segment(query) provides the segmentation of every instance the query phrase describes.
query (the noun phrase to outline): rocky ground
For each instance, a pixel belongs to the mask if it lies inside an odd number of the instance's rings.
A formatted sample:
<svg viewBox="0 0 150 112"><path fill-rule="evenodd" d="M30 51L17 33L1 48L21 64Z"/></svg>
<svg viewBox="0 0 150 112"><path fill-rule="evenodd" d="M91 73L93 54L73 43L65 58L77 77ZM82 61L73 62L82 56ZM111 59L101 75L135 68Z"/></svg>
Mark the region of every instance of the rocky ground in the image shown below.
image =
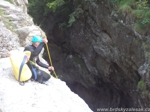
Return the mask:
<svg viewBox="0 0 150 112"><path fill-rule="evenodd" d="M9 61L9 58L4 58L0 59L0 110L3 112L80 112L92 112L89 108L88 106L79 96L72 92L71 91L66 85L67 84L59 79L56 79L52 77L47 83L47 85L38 83L33 81L30 81L26 82L24 86L18 85L20 84L16 81L12 72L11 65Z"/></svg>
<svg viewBox="0 0 150 112"><path fill-rule="evenodd" d="M33 35L37 35L41 36L43 32L38 26L34 25L34 22L33 22L31 17L27 14L27 9L26 5L28 2L28 0L12 0L13 4L8 2L8 0L1 0L0 3L0 112L91 112L91 110L85 102L76 94L72 92L71 91L68 87L65 82L64 82L59 79L51 78L47 83L47 85L36 83L38 82L29 81L23 86L19 85L19 84L14 77L9 59L7 56L9 51L15 49L19 49L20 46L24 47L26 45L30 43L30 40Z"/></svg>

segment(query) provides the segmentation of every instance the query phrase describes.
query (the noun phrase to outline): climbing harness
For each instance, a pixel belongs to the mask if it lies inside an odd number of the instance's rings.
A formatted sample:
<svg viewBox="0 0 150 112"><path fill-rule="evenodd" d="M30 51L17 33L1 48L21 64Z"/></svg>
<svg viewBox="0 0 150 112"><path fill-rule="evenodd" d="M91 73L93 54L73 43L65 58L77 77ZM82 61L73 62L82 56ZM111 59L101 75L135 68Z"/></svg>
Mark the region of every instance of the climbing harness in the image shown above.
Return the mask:
<svg viewBox="0 0 150 112"><path fill-rule="evenodd" d="M35 68L36 66L36 69L40 69L36 64L36 63L30 60L29 61L31 65L32 68L34 64ZM36 71L33 67L32 71L34 69L33 73L35 71ZM35 72L34 76L37 77L36 73ZM49 75L52 76L51 72ZM36 79L37 79L37 78L36 77Z"/></svg>

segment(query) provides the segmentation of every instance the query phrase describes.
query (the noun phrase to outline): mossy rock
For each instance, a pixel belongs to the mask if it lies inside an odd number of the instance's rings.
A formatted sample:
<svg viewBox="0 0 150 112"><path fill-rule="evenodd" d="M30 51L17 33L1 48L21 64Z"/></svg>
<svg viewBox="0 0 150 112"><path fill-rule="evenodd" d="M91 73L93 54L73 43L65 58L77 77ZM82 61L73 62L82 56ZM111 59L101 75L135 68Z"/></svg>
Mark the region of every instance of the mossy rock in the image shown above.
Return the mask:
<svg viewBox="0 0 150 112"><path fill-rule="evenodd" d="M13 1L11 0L5 0L7 1L12 4L13 4Z"/></svg>
<svg viewBox="0 0 150 112"><path fill-rule="evenodd" d="M146 89L146 82L144 80L140 80L138 83L137 88L139 91L145 91Z"/></svg>
<svg viewBox="0 0 150 112"><path fill-rule="evenodd" d="M83 71L88 71L88 70L83 60L80 58L76 56L73 56L73 58L74 62L80 65L80 66Z"/></svg>
<svg viewBox="0 0 150 112"><path fill-rule="evenodd" d="M150 91L146 90L142 92L142 95L145 96L149 96L149 92Z"/></svg>

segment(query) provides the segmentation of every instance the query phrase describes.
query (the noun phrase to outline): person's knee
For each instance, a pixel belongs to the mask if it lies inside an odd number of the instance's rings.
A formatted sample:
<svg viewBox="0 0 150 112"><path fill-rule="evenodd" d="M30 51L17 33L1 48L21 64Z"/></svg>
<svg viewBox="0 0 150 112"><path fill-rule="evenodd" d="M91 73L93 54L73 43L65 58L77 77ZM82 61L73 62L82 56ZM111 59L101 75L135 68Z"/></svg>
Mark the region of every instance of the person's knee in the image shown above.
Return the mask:
<svg viewBox="0 0 150 112"><path fill-rule="evenodd" d="M52 77L48 74L47 73L46 80L48 80Z"/></svg>
<svg viewBox="0 0 150 112"><path fill-rule="evenodd" d="M46 81L50 79L50 75L47 73L43 71L42 76L43 76L43 80Z"/></svg>

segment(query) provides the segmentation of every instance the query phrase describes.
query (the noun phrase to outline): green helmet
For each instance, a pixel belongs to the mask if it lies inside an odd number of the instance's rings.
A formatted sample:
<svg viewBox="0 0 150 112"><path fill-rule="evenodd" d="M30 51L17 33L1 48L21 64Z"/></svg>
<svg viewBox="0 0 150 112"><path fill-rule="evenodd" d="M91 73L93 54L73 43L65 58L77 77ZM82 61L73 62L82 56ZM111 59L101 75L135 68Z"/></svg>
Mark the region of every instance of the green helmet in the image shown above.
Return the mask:
<svg viewBox="0 0 150 112"><path fill-rule="evenodd" d="M34 36L33 35L32 40L33 43L38 42L42 42L42 38L39 36Z"/></svg>

